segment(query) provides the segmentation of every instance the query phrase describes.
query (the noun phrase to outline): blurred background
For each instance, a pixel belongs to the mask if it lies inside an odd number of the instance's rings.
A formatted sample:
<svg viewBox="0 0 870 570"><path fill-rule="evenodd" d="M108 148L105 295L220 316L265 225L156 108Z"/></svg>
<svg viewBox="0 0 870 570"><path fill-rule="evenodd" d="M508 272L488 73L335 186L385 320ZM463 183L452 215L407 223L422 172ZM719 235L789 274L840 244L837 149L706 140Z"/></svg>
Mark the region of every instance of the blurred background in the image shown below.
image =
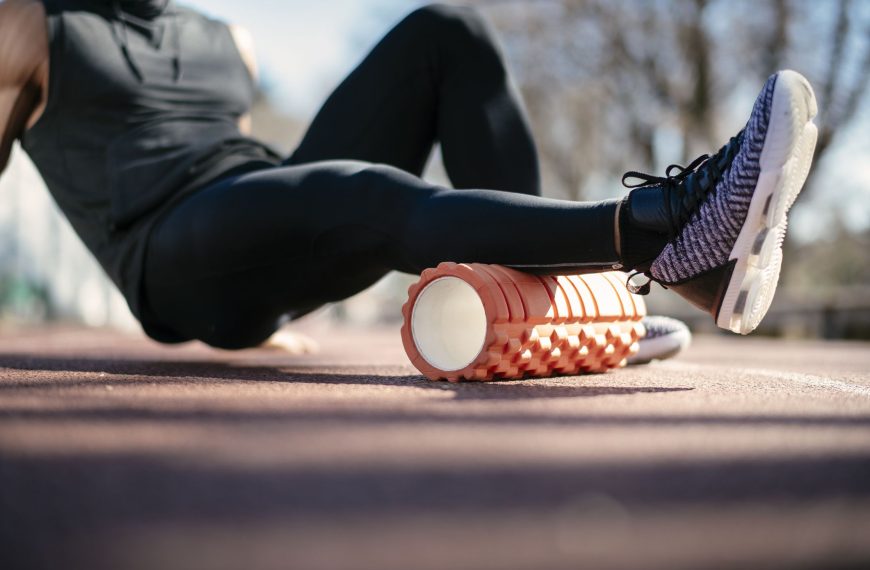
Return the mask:
<svg viewBox="0 0 870 570"><path fill-rule="evenodd" d="M686 163L699 154L715 151L743 126L756 94L768 75L780 68L794 68L808 77L815 88L821 111L817 121L820 131L815 167L793 212L780 290L760 333L793 337L870 338L870 95L870 0L688 0L676 1L538 0L481 0L455 3L476 6L492 21L526 102L541 155L545 196L572 199L599 199L624 195L619 177L628 168L661 173L669 163ZM254 117L254 135L285 151L293 149L323 99L393 24L423 2L408 0L247 0L195 0L184 3L249 29L256 39L262 76ZM0 182L0 326L61 321L139 330L125 303L60 214L32 165L18 148ZM359 296L322 310L312 318L364 324L398 321L410 276L393 274ZM686 319L696 331L713 331L712 320L677 297L659 289L648 298L649 310ZM440 183L447 183L436 150L425 177Z"/></svg>

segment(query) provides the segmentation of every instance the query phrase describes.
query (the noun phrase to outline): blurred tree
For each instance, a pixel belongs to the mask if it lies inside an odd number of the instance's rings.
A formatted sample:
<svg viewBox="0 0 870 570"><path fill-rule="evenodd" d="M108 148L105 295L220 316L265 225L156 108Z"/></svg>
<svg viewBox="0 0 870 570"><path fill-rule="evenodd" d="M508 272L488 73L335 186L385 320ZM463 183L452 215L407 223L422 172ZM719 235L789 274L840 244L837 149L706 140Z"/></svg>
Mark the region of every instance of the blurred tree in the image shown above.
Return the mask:
<svg viewBox="0 0 870 570"><path fill-rule="evenodd" d="M860 289L866 296L870 282L870 265L866 262L870 244L870 228L860 232L848 232L841 220L836 217L826 239L813 242L802 247L799 256L795 256L789 267L788 283L791 288L803 291L812 291L816 294L839 294L848 289Z"/></svg>
<svg viewBox="0 0 870 570"><path fill-rule="evenodd" d="M688 160L701 153L716 150L733 132L735 123L727 114L731 97L755 91L769 74L782 67L794 68L808 76L815 87L821 109L817 160L826 154L842 128L857 116L870 76L870 2L864 1L754 0L543 0L539 1L480 0L469 2L483 8L498 27L521 84L541 152L547 186L559 194L574 198L600 197L590 183L590 176L611 178L630 168L660 168L668 162Z"/></svg>

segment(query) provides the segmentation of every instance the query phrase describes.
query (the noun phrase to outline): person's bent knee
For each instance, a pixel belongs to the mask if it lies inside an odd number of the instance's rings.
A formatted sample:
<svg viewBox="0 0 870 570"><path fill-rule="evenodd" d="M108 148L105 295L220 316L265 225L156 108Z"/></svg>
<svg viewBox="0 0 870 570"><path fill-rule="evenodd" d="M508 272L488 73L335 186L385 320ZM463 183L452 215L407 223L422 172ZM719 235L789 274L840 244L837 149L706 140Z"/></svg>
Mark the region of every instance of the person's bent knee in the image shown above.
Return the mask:
<svg viewBox="0 0 870 570"><path fill-rule="evenodd" d="M435 3L419 8L414 11L405 19L404 24L418 27L424 35L429 34L453 44L464 47L471 45L491 47L495 43L487 23L476 9L466 6L455 6Z"/></svg>
<svg viewBox="0 0 870 570"><path fill-rule="evenodd" d="M409 20L418 20L429 23L432 25L451 25L466 28L473 28L479 26L483 20L478 10L472 7L466 6L461 6L439 3L430 3L414 10L408 17Z"/></svg>

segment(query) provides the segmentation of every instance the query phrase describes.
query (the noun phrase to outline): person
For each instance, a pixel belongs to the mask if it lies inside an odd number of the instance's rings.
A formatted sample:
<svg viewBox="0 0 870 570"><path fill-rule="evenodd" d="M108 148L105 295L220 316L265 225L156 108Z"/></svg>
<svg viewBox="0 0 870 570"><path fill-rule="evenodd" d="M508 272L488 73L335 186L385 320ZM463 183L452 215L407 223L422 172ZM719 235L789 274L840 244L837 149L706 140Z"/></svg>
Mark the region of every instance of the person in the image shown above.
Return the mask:
<svg viewBox="0 0 870 570"><path fill-rule="evenodd" d="M365 289L391 270L414 273L443 261L494 263L549 274L622 269L661 283L711 313L719 326L741 333L752 331L768 309L778 278L787 212L807 175L815 142L815 100L808 82L794 71L778 72L767 79L745 127L715 154L701 157L687 167L671 166L663 178L630 171L622 181L631 189L625 198L589 203L541 198L538 157L527 119L490 26L471 8L433 5L415 10L391 30L323 103L295 152L286 158L247 134L256 75L249 34L167 0L8 0L0 5L0 163L5 164L13 140L19 139L75 230L118 286L148 335L162 343L197 339L216 347L235 349L259 345L284 322ZM431 184L419 178L435 143L440 143L452 189ZM634 277L633 290L649 289Z"/></svg>

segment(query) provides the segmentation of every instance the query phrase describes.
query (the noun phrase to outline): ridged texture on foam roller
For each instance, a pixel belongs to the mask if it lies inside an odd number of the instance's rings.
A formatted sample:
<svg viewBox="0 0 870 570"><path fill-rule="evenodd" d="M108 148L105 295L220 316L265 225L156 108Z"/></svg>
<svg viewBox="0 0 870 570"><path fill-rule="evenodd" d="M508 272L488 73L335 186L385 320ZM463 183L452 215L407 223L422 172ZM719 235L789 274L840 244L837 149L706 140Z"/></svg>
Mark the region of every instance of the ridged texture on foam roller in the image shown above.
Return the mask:
<svg viewBox="0 0 870 570"><path fill-rule="evenodd" d="M646 333L640 319L647 313L643 300L626 289L624 274L615 272L564 276L535 276L497 265L445 263L424 271L419 281L409 288L409 297L403 308L402 340L407 354L417 369L430 379L482 381L605 371L625 365L627 357L638 351L637 341ZM422 357L412 336L411 317L417 297L429 282L448 276L460 278L473 287L482 300L488 324L483 348L469 365L459 370L445 371L434 367Z"/></svg>

